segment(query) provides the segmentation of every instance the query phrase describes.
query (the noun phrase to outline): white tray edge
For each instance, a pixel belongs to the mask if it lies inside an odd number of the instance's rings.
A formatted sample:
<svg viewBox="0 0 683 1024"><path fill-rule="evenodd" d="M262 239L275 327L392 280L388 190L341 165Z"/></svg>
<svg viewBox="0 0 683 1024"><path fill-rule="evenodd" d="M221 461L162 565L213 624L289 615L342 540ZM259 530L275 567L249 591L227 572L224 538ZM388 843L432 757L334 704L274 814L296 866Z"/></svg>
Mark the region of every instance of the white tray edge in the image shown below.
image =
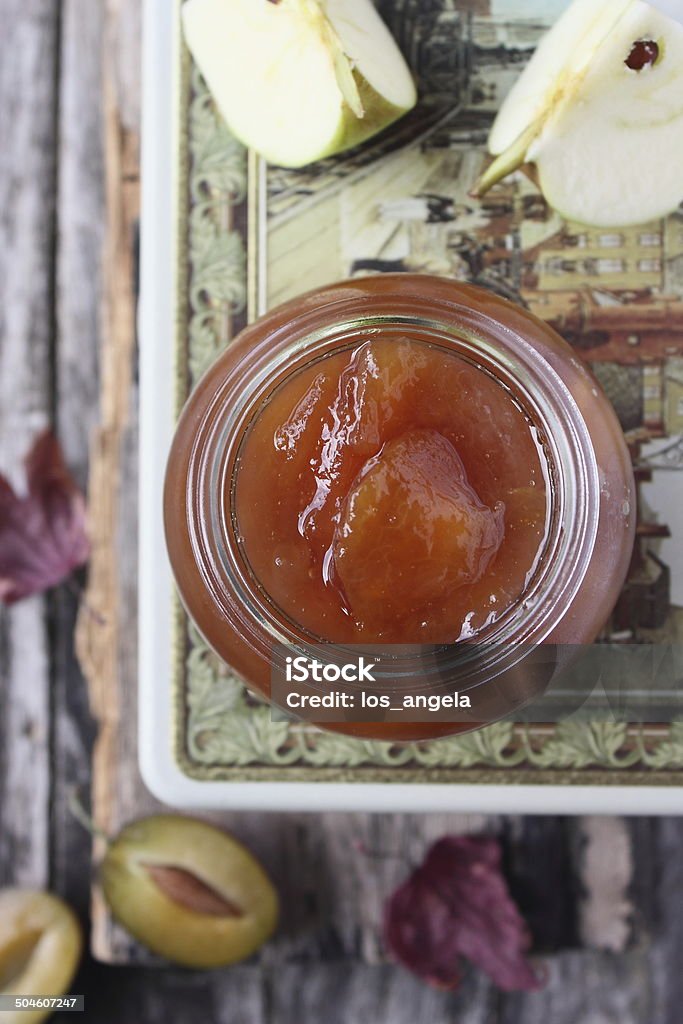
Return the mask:
<svg viewBox="0 0 683 1024"><path fill-rule="evenodd" d="M683 798L679 787L430 784L223 782L193 780L181 772L173 756L172 660L171 655L173 584L165 546L161 511L165 462L174 429L174 309L169 297L173 295L175 274L174 193L175 140L174 135L176 90L172 57L176 27L175 0L144 0L143 29L143 84L141 290L139 312L140 364L139 616L139 759L143 780L153 795L166 804L187 809L415 812L666 815L683 813Z"/></svg>

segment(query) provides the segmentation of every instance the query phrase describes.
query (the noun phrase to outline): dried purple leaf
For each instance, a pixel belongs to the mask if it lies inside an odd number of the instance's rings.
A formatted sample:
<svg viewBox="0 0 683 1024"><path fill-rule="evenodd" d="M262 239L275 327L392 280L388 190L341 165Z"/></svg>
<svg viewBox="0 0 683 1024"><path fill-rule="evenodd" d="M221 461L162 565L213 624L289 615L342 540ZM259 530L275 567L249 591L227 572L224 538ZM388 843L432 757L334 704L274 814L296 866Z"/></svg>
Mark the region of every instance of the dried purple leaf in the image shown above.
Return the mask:
<svg viewBox="0 0 683 1024"><path fill-rule="evenodd" d="M511 898L501 868L501 852L499 842L492 838L446 836L431 847L424 861L394 893L386 906L385 941L397 960L424 980L438 988L453 989L460 983L461 958L465 958L489 975L502 991L537 990L544 984L525 957L532 942L527 926Z"/></svg>
<svg viewBox="0 0 683 1024"><path fill-rule="evenodd" d="M59 584L88 559L90 548L86 532L86 514L85 501L65 464L59 443L49 430L37 437L25 460L27 494L22 497L16 494L5 477L0 474L0 600L8 605Z"/></svg>

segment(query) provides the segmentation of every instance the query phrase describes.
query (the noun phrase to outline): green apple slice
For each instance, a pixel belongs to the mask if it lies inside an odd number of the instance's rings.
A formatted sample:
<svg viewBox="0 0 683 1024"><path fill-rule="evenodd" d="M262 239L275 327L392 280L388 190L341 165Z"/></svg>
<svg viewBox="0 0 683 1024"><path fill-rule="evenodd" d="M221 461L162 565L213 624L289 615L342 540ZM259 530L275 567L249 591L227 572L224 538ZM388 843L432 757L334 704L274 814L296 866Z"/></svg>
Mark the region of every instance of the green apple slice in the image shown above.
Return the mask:
<svg viewBox="0 0 683 1024"><path fill-rule="evenodd" d="M540 186L548 202L567 219L597 226L626 226L650 221L674 211L683 198L683 26L640 0L575 0L541 44L500 111L488 143L497 158L479 181L476 191L480 195L524 163L535 163ZM648 60L633 60L634 48L645 46Z"/></svg>
<svg viewBox="0 0 683 1024"><path fill-rule="evenodd" d="M0 994L43 996L60 996L68 991L76 971L82 951L81 929L72 911L61 900L47 893L8 889L0 891ZM8 1024L39 1024L55 1012L48 1008L2 1012L0 1018Z"/></svg>
<svg viewBox="0 0 683 1024"><path fill-rule="evenodd" d="M187 0L182 9L186 42L232 132L269 161L282 166L299 167L354 146L387 127L413 107L417 98L413 78L393 38L370 0Z"/></svg>

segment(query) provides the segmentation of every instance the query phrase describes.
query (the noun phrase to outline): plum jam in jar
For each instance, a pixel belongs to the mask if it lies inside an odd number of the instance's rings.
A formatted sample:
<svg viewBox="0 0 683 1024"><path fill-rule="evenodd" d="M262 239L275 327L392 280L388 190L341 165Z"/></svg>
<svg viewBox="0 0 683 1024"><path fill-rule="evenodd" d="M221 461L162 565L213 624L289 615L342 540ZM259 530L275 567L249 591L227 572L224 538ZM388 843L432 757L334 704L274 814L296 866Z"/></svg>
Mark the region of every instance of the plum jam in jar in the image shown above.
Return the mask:
<svg viewBox="0 0 683 1024"><path fill-rule="evenodd" d="M616 416L587 367L553 330L521 308L486 291L434 277L401 274L370 277L320 289L277 308L243 331L204 375L182 413L169 458L165 496L165 526L171 562L184 605L209 644L257 693L269 698L274 661L284 649L303 653L321 646L376 645L429 649L475 643L485 653L478 676L478 692L497 692L481 722L349 722L328 727L389 740L435 738L506 714L503 678L500 667L509 655L541 644L580 645L593 642L614 606L629 567L634 538L635 500L631 461Z"/></svg>

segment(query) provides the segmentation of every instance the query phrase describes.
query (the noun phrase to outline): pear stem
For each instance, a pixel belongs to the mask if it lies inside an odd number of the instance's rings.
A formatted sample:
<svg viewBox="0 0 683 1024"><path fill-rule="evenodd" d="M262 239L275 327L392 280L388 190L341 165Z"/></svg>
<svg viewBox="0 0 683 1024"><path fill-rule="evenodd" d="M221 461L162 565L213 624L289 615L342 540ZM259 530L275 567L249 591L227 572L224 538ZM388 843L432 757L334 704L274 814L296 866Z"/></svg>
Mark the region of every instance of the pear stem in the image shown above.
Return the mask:
<svg viewBox="0 0 683 1024"><path fill-rule="evenodd" d="M73 816L93 837L97 837L105 842L108 847L111 843L111 837L95 823L93 818L86 812L80 800L76 789L74 787L70 792L68 798L68 806L70 811Z"/></svg>
<svg viewBox="0 0 683 1024"><path fill-rule="evenodd" d="M471 198L480 199L496 184L521 167L526 161L530 146L540 133L546 118L539 118L530 124L507 149L495 159L476 182L470 194Z"/></svg>

